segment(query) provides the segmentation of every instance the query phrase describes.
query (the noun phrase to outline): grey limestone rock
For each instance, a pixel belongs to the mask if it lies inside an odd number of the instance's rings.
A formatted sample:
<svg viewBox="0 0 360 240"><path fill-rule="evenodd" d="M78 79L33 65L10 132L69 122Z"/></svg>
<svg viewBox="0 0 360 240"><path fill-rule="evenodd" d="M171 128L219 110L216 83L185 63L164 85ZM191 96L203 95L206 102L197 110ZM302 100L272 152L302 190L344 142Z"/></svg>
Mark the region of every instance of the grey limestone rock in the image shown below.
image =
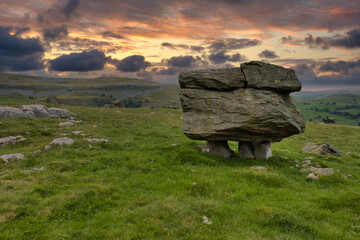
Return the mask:
<svg viewBox="0 0 360 240"><path fill-rule="evenodd" d="M74 140L70 138L64 137L62 138L58 138L53 140L50 144L50 146L56 145L60 146L67 145L72 145L74 142Z"/></svg>
<svg viewBox="0 0 360 240"><path fill-rule="evenodd" d="M334 174L334 170L331 168L319 168L311 167L309 168L310 170L313 174L324 175L330 175Z"/></svg>
<svg viewBox="0 0 360 240"><path fill-rule="evenodd" d="M10 161L11 160L24 159L26 158L24 154L16 153L14 154L7 154L0 156L1 160L2 158L5 163L6 163Z"/></svg>
<svg viewBox="0 0 360 240"><path fill-rule="evenodd" d="M277 92L284 93L288 93L301 90L301 84L295 74L294 70L290 69L283 68L283 67L267 63L256 61L252 61L247 63L242 63L241 68L244 73L247 83L247 87L259 89L269 89Z"/></svg>
<svg viewBox="0 0 360 240"><path fill-rule="evenodd" d="M203 147L202 151L213 155L222 157L226 158L230 158L235 156L234 152L229 148L227 141L208 141L206 146Z"/></svg>
<svg viewBox="0 0 360 240"><path fill-rule="evenodd" d="M212 69L202 70L184 71L179 74L179 83L182 88L209 89L220 90L232 90L237 88L241 88L245 86L245 77L240 68L227 68L225 69Z"/></svg>
<svg viewBox="0 0 360 240"><path fill-rule="evenodd" d="M56 118L70 118L71 116L70 110L69 112L68 110L54 107L50 107L52 108L48 108L48 111L51 116L51 117Z"/></svg>
<svg viewBox="0 0 360 240"><path fill-rule="evenodd" d="M252 143L244 142L239 142L238 146L238 150L239 156L240 158L253 159L255 158L254 153L254 145Z"/></svg>
<svg viewBox="0 0 360 240"><path fill-rule="evenodd" d="M267 159L272 156L271 146L270 142L263 142L261 143L255 143L254 146L254 154L256 159Z"/></svg>
<svg viewBox="0 0 360 240"><path fill-rule="evenodd" d="M3 118L34 118L36 117L34 113L32 112L25 112L17 108L12 107L0 106L0 119Z"/></svg>
<svg viewBox="0 0 360 240"><path fill-rule="evenodd" d="M19 135L20 136L11 136L0 138L0 147L8 145L13 145L19 142L25 141L27 139L25 138L24 137Z"/></svg>
<svg viewBox="0 0 360 240"><path fill-rule="evenodd" d="M295 103L288 93L301 90L301 84L298 80L293 70L266 63L251 61L253 62L244 63L238 68L215 69L191 71L186 71L179 74L181 108L183 112L183 130L185 135L191 139L208 141L207 150L214 155L233 156L227 150L227 154L217 154L218 150L210 149L228 149L227 140L239 141L239 153L241 158L267 158L272 156L270 142L277 142L286 137L304 132L305 126L305 120L297 109Z"/></svg>
<svg viewBox="0 0 360 240"><path fill-rule="evenodd" d="M39 105L36 104L32 105L22 105L19 109L25 112L33 112L37 118L50 118L51 116L49 112L48 113L48 108L42 105Z"/></svg>
<svg viewBox="0 0 360 240"><path fill-rule="evenodd" d="M322 155L330 155L341 156L342 154L342 152L336 147L332 145L325 143L316 143L306 142L301 152L304 153Z"/></svg>

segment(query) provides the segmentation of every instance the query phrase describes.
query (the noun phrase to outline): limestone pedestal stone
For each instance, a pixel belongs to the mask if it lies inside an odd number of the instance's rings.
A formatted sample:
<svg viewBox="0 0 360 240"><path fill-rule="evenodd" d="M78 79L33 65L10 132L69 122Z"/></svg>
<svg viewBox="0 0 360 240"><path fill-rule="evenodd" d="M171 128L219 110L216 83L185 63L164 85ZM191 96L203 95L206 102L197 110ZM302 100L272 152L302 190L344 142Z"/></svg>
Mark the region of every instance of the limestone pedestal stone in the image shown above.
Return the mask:
<svg viewBox="0 0 360 240"><path fill-rule="evenodd" d="M183 131L186 136L195 140L204 140L208 141L209 154L231 157L230 151L226 141L239 141L239 154L241 158L267 158L271 156L270 142L277 142L286 137L304 132L305 126L305 120L297 109L295 103L289 93L301 90L301 84L298 80L293 70L262 62L253 61L244 63L238 68L212 69L206 70L186 71L179 74L181 108L183 112Z"/></svg>

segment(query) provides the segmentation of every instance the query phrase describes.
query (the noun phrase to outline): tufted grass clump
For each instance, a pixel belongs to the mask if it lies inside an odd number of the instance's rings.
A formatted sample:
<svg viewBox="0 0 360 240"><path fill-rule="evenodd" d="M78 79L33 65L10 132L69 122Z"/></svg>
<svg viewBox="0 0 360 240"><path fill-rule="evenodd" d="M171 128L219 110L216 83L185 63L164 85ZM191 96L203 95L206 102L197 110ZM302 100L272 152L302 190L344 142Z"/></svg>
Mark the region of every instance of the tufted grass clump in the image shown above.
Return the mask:
<svg viewBox="0 0 360 240"><path fill-rule="evenodd" d="M272 144L273 156L268 160L225 159L200 153L197 146L205 142L187 139L182 132L181 111L170 109L119 109L100 109L62 106L78 114L77 119L85 122L67 127L59 127L60 119L0 119L0 137L22 134L27 140L16 145L0 148L0 154L23 153L28 158L0 164L0 239L360 239L360 190L359 186L360 172L360 129L356 127L323 125L319 123L308 123L304 134L294 136ZM344 153L351 152L340 157L319 156L299 153L305 142L326 142L336 146ZM299 170L303 167L295 165L309 156L313 157L312 162L335 169L334 175L307 180L308 172ZM66 136L75 140L74 145L44 149L53 139ZM84 138L107 138L111 143L87 143ZM265 166L267 170L250 169L254 165ZM41 167L45 169L28 173L22 171ZM230 147L236 149L238 144L230 142ZM212 224L203 223L205 215ZM83 135L75 135L72 131L82 131Z"/></svg>

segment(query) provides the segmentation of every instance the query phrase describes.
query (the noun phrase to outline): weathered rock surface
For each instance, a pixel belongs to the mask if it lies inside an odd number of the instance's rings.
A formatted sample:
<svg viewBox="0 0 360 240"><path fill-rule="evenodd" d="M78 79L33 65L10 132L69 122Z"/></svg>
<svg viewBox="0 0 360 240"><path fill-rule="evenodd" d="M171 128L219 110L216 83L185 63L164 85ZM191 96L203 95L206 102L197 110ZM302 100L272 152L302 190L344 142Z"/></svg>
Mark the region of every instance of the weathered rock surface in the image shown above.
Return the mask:
<svg viewBox="0 0 360 240"><path fill-rule="evenodd" d="M235 157L235 153L229 148L227 141L208 141L208 142L206 146L202 146L202 152L208 153L213 155L222 157L227 158Z"/></svg>
<svg viewBox="0 0 360 240"><path fill-rule="evenodd" d="M107 139L101 138L85 138L84 140L91 143L101 143L101 142L105 143L109 143L111 142Z"/></svg>
<svg viewBox="0 0 360 240"><path fill-rule="evenodd" d="M182 72L179 76L181 105L183 112L183 130L185 135L192 139L199 140L206 140L211 144L213 149L221 148L224 144L218 143L230 140L239 142L239 153L241 158L267 158L271 156L270 142L276 142L294 134L303 133L305 126L305 120L296 108L296 105L288 93L301 90L301 84L298 80L293 70L265 63L254 61L242 64L240 68L214 69ZM249 145L245 145L241 143L249 143L254 144L254 149Z"/></svg>
<svg viewBox="0 0 360 240"><path fill-rule="evenodd" d="M12 160L24 159L26 158L24 154L16 153L14 154L7 154L0 156L1 159L6 163L7 163Z"/></svg>
<svg viewBox="0 0 360 240"><path fill-rule="evenodd" d="M245 76L247 83L247 87L259 89L269 89L281 93L288 93L301 90L301 84L298 79L295 73L292 69L287 69L280 66L275 65L257 61L253 61L246 63L242 63L241 68Z"/></svg>
<svg viewBox="0 0 360 240"><path fill-rule="evenodd" d="M255 158L254 153L254 145L252 143L244 142L239 142L238 146L238 150L239 156L240 158L253 159Z"/></svg>
<svg viewBox="0 0 360 240"><path fill-rule="evenodd" d="M32 112L25 112L17 108L12 107L0 106L0 118L34 118L36 117L34 113Z"/></svg>
<svg viewBox="0 0 360 240"><path fill-rule="evenodd" d="M70 138L64 137L62 138L58 138L53 140L50 144L50 146L56 145L60 146L67 145L72 145L74 142L74 140Z"/></svg>
<svg viewBox="0 0 360 240"><path fill-rule="evenodd" d="M263 142L261 143L255 143L254 146L254 155L256 159L267 159L272 156L271 146L270 142Z"/></svg>
<svg viewBox="0 0 360 240"><path fill-rule="evenodd" d="M303 132L305 127L305 122L302 116L297 110L295 105L289 95L281 95L275 92L268 90L258 90L250 88L240 88L233 91L215 91L183 88L180 92L180 99L182 104L183 114L183 130L186 136L192 139L217 141L222 140L228 140L257 143L262 142L275 142L280 141L286 137Z"/></svg>
<svg viewBox="0 0 360 240"><path fill-rule="evenodd" d="M46 100L46 103L49 104L56 105L60 104L60 102L56 96L54 95L49 95Z"/></svg>
<svg viewBox="0 0 360 240"><path fill-rule="evenodd" d="M342 155L342 152L336 147L332 145L325 143L316 143L306 142L301 152L304 153L322 155L333 155L338 156Z"/></svg>
<svg viewBox="0 0 360 240"><path fill-rule="evenodd" d="M204 70L186 71L179 73L179 83L182 88L209 89L220 90L233 90L233 89L245 87L245 77L240 68L229 68L225 69L214 69Z"/></svg>
<svg viewBox="0 0 360 240"><path fill-rule="evenodd" d="M53 107L49 108L46 108L48 107L41 105L36 104L32 105L23 105L19 108L7 107L0 106L0 118L70 118L71 113L67 110Z"/></svg>
<svg viewBox="0 0 360 240"><path fill-rule="evenodd" d="M320 168L310 167L309 169L313 174L324 175L330 175L334 174L334 170L331 168Z"/></svg>
<svg viewBox="0 0 360 240"><path fill-rule="evenodd" d="M19 142L25 141L27 139L25 138L24 137L19 135L20 136L11 136L0 138L0 147L8 145L13 145Z"/></svg>

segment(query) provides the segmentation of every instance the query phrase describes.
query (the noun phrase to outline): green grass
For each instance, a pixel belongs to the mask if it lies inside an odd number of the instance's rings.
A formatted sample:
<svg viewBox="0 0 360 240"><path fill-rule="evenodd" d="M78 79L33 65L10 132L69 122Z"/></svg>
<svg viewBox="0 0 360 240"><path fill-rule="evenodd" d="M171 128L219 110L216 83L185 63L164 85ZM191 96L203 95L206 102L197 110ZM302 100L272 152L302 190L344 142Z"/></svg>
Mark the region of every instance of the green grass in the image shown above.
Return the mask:
<svg viewBox="0 0 360 240"><path fill-rule="evenodd" d="M308 123L304 134L294 136L272 144L273 157L267 160L225 159L200 153L196 146L204 142L191 140L182 135L181 110L157 109L121 109L121 113L114 109L102 109L62 106L78 114L83 123L68 127L59 127L59 119L0 119L0 137L12 135L23 135L27 140L14 146L8 146L0 149L1 154L24 153L28 158L0 165L0 175L9 174L0 178L0 239L360 239L360 191L359 187L360 165L360 129L356 127L332 126L316 123ZM339 157L313 156L313 161L334 169L336 174L315 180L306 180L307 173L299 171L294 160L301 162L308 155L299 152L306 141L315 142L327 142L350 154ZM64 134L76 140L73 145L44 150L44 146ZM83 137L109 138L111 144L93 144L91 149ZM24 174L22 170L45 166L45 170ZM267 171L250 169L254 164L268 167ZM203 216L207 216L213 224L209 225L203 223ZM86 136L71 134L76 130L82 130ZM230 147L236 148L236 142L230 142ZM34 155L39 148L42 152Z"/></svg>
<svg viewBox="0 0 360 240"><path fill-rule="evenodd" d="M360 94L355 94L347 93L345 94L334 94L325 96L321 96L310 97L299 95L295 95L294 98L295 101L299 110L307 121L317 121L321 122L327 118L335 118L339 124L346 125L360 126L360 117L352 118L343 114L346 113L353 115L360 115ZM336 115L335 112L339 112Z"/></svg>

